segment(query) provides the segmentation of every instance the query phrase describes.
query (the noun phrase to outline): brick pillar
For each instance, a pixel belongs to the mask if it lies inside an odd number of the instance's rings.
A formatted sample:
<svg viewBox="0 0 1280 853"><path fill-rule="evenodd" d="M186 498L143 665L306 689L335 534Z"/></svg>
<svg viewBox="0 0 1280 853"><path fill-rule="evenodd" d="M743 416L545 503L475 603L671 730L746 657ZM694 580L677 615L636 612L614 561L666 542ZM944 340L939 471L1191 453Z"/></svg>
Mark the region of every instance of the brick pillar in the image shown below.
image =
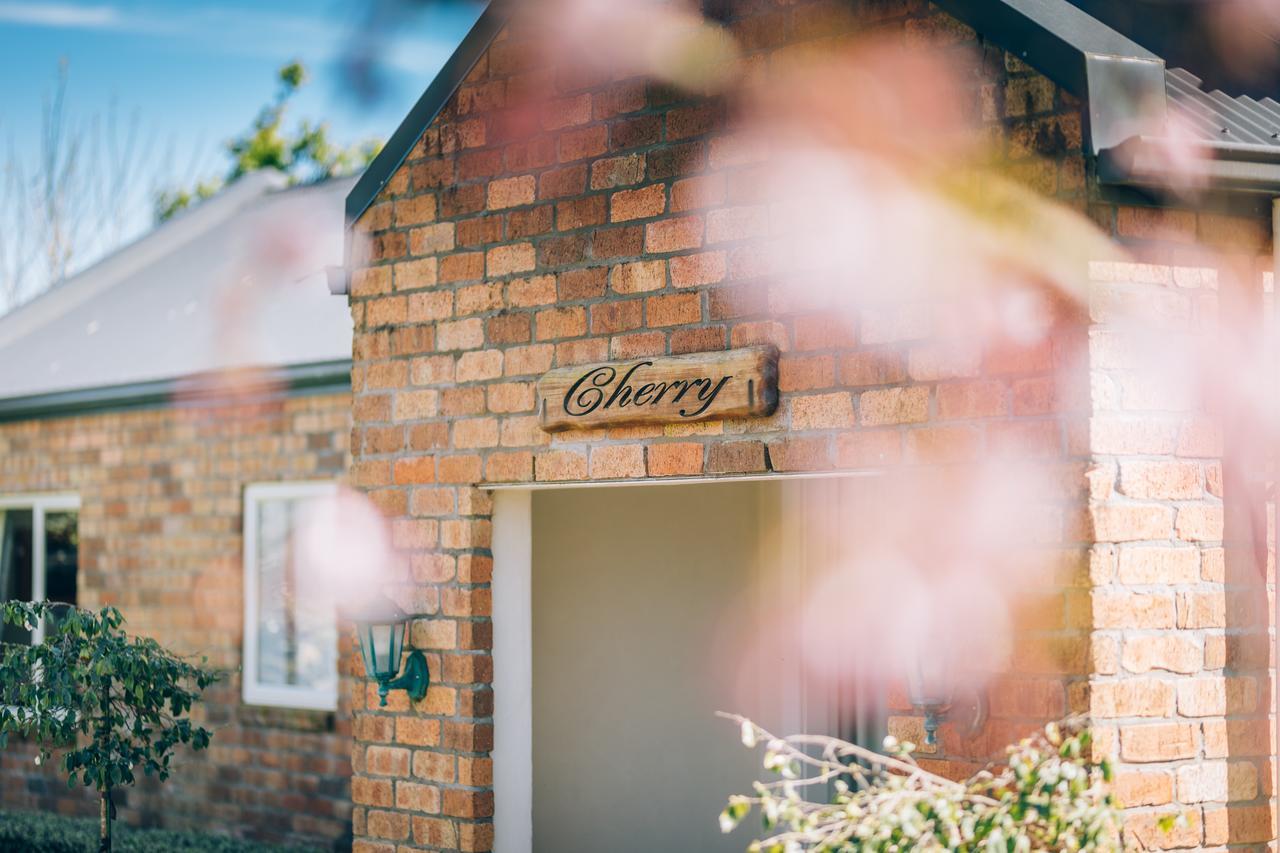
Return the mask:
<svg viewBox="0 0 1280 853"><path fill-rule="evenodd" d="M1260 563L1251 546L1258 541L1249 526L1250 487L1242 480L1228 485L1238 533L1224 550L1224 414L1205 407L1201 383L1189 372L1216 328L1219 307L1218 274L1212 270L1129 264L1098 264L1093 267L1091 351L1093 416L1088 440L1092 454L1089 509L1094 541L1091 558L1093 627L1090 713L1097 724L1101 747L1118 758L1117 794L1128 807L1127 832L1149 849L1262 843L1269 839L1269 753L1265 539ZM1155 828L1159 817L1170 814L1183 815L1184 824L1167 833Z"/></svg>

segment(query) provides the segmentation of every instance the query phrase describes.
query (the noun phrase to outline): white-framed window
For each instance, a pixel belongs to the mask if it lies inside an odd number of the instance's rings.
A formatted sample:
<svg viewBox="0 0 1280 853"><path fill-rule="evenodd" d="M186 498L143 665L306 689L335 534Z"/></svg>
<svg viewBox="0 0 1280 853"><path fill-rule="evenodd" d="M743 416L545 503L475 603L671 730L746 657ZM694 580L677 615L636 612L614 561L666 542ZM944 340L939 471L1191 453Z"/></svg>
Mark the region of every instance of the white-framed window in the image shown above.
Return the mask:
<svg viewBox="0 0 1280 853"><path fill-rule="evenodd" d="M72 494L42 494L38 495L0 495L0 600L41 601L45 600L76 604L79 554L79 496ZM6 625L0 628L0 639L7 643L37 643L43 640L46 626L42 623L33 631Z"/></svg>
<svg viewBox="0 0 1280 853"><path fill-rule="evenodd" d="M337 625L333 599L324 585L308 577L308 569L297 557L295 533L308 503L335 494L337 485L328 481L248 484L244 496L244 599L243 700L248 704L333 711L337 704Z"/></svg>

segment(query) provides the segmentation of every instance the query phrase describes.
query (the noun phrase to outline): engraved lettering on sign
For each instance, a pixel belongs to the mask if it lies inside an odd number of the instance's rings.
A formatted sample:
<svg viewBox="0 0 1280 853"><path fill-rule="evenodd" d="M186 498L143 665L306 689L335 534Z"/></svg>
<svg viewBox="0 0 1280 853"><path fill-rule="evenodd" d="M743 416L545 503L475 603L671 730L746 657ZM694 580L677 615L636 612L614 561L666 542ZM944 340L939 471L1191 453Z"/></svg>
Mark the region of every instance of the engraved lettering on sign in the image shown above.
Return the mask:
<svg viewBox="0 0 1280 853"><path fill-rule="evenodd" d="M770 414L776 406L777 353L772 347L755 347L725 352L654 358L631 362L600 364L551 371L539 383L540 408L543 428L550 431L593 426L604 423L645 423Z"/></svg>

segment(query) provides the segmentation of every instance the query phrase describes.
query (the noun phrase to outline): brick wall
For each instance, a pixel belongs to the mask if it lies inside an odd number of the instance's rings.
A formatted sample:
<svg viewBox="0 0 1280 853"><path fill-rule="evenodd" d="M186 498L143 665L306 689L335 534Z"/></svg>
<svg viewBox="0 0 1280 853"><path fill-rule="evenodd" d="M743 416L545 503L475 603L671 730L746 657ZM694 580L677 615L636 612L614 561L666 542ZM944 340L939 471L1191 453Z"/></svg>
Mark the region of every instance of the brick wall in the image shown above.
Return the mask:
<svg viewBox="0 0 1280 853"><path fill-rule="evenodd" d="M179 755L173 776L161 788L145 782L116 798L122 819L133 824L199 828L263 839L343 849L350 840L349 758L349 715L246 707L240 703L242 619L242 506L244 485L257 481L340 479L348 468L349 394L295 397L252 406L146 410L0 425L0 493L73 492L81 496L78 592L82 606L114 605L124 612L130 631L152 636L178 653L208 655L211 665L233 671L227 679L210 689L194 713L215 730L210 750ZM0 807L97 815L97 804L81 789L70 791L51 774L38 772L25 746L15 743L0 755Z"/></svg>
<svg viewBox="0 0 1280 853"><path fill-rule="evenodd" d="M1117 792L1131 808L1127 827L1133 839L1149 847L1262 847L1274 837L1270 804L1273 774L1271 725L1267 713L1272 692L1269 598L1274 588L1265 469L1267 448L1258 448L1255 415L1237 400L1218 399L1192 376L1151 369L1152 333L1161 336L1160 357L1194 372L1211 353L1230 351L1222 330L1256 330L1264 310L1259 269L1270 265L1248 255L1265 247L1240 245L1239 235L1257 232L1245 222L1236 234L1235 256L1220 256L1221 269L1159 264L1102 264L1094 265L1092 351L1093 416L1091 427L1090 513L1094 543L1091 556L1093 677L1089 705L1104 750L1118 757ZM1168 835L1155 829L1158 818L1182 814L1184 823ZM1168 254L1171 231L1144 234L1161 242ZM1136 305L1143 321L1131 320Z"/></svg>
<svg viewBox="0 0 1280 853"><path fill-rule="evenodd" d="M782 270L769 270L754 242L768 216L755 191L759 156L727 127L725 105L637 80L571 80L539 65L527 36L516 27L501 35L357 226L368 242L353 271L351 302L356 324L352 479L393 519L399 543L412 553L412 573L399 590L403 605L416 615L411 644L426 651L435 683L427 697L412 708L402 695L380 710L364 680L353 681L355 849L371 853L416 849L487 850L493 842L492 725L490 589L491 498L482 485L503 482L554 482L871 469L996 458L1034 459L1057 470L1061 487L1045 497L1046 543L1060 556L1053 580L1021 620L1011 672L992 685L992 721L976 740L944 728L935 766L960 773L1041 721L1087 709L1091 617L1087 523L1088 379L1061 369L1084 352L1085 322L1065 320L1051 345L978 353L957 361L937 350L932 324L946 306L918 305L864 313L851 325L781 307ZM1017 179L1087 210L1078 104L1024 65L980 43L972 32L921 2L850 4L753 4L729 25L758 59L794 43L875 29L957 54L971 77L967 107L999 142ZM534 382L551 367L609 359L721 349L763 342L779 346L782 405L772 418L545 434L536 426ZM535 128L520 109L533 89L548 97ZM919 721L896 696L898 730L918 731ZM1095 203L1093 216L1115 215L1113 207Z"/></svg>

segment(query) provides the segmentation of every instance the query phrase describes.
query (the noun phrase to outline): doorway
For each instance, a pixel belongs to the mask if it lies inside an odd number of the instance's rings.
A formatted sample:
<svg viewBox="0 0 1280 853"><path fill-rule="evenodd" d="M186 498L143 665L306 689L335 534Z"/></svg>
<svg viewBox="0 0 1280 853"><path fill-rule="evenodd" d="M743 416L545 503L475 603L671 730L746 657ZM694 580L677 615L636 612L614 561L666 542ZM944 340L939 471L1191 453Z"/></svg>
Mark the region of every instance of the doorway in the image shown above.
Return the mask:
<svg viewBox="0 0 1280 853"><path fill-rule="evenodd" d="M716 716L716 711L740 712L779 734L806 731L877 743L883 735L883 710L851 701L849 685L811 684L799 660L797 634L808 577L829 554L808 528L836 506L847 508L874 482L867 478L782 479L499 492L495 498L495 841L498 851L636 851L658 849L741 851L752 838L750 826L722 836L716 818L730 794L750 792L752 780L762 777L760 752L743 747L736 725Z"/></svg>

